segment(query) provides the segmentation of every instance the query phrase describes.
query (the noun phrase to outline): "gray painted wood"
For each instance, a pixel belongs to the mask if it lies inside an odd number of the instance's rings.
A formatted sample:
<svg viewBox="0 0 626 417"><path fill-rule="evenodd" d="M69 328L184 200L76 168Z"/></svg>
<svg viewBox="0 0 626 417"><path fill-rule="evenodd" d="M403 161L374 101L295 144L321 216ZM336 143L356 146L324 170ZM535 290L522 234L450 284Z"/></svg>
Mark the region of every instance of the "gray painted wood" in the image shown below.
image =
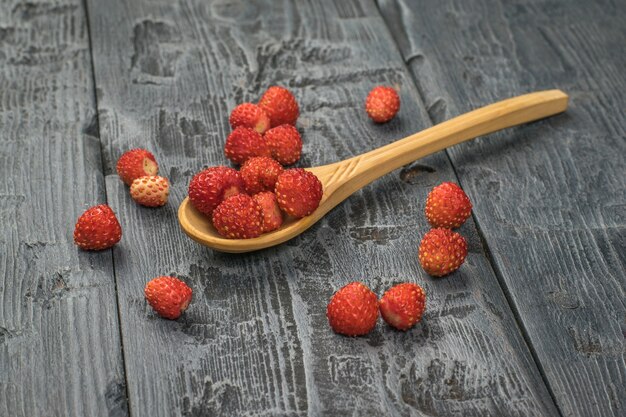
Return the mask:
<svg viewBox="0 0 626 417"><path fill-rule="evenodd" d="M0 2L0 231L0 400L0 415L15 417L52 416L127 416L111 250L92 254L81 252L74 246L72 232L77 218L86 207L106 201L97 129L88 37L84 11L80 1L26 2L8 0Z"/></svg>
<svg viewBox="0 0 626 417"><path fill-rule="evenodd" d="M399 0L380 0L380 6L409 65L434 123L483 104L524 92L557 87L571 94L570 108L565 115L454 147L448 152L463 185L475 205L474 213L497 269L564 416L622 416L626 414L626 295L626 103L624 99L626 58L624 51L626 3L614 1L534 1L517 3L494 0L468 2L451 0L415 3Z"/></svg>
<svg viewBox="0 0 626 417"><path fill-rule="evenodd" d="M235 255L216 253L189 240L177 226L176 211L193 173L207 165L224 164L223 144L228 131L228 111L239 102L256 100L267 86L277 82L294 90L303 110L298 125L304 136L303 166L332 162L368 150L427 127L429 120L409 74L374 4L367 1L327 2L110 1L88 1L98 97L101 136L105 149L107 188L111 204L120 214L125 237L114 252L131 412L135 416L206 415L290 415L545 416L557 413L510 311L471 221L462 230L470 242L470 256L460 272L447 279L430 279L419 267L416 254L419 239L428 229L422 210L427 191L441 181L455 178L445 154L433 156L390 175L350 198L304 235L281 246L253 254ZM395 332L381 323L369 336L355 339L334 335L326 324L325 307L333 291L353 280L363 280L379 294L396 282L417 281L428 292L428 309L423 323L408 333ZM140 146L152 150L173 187L169 203L164 209L148 209L135 205L114 172L114 163L124 150ZM160 274L177 274L194 288L194 299L188 311L177 321L159 320L143 300L144 282ZM399 86L403 107L394 122L380 126L369 123L362 104L369 89L380 82Z"/></svg>

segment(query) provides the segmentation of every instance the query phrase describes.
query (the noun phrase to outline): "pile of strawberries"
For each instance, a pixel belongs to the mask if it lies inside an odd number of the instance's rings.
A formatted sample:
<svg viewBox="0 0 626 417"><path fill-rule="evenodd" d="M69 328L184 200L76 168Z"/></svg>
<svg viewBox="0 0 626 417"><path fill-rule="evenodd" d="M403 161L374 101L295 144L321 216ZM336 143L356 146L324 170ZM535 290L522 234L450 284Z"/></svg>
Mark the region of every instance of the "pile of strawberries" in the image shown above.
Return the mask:
<svg viewBox="0 0 626 417"><path fill-rule="evenodd" d="M404 283L394 286L385 293L379 302L374 292L360 282L352 282L339 290L333 295L327 308L327 318L332 329L337 333L349 336L358 336L367 334L375 327L379 313L388 324L399 330L406 331L420 321L425 309L427 295L419 285L412 283ZM433 227L422 239L419 249L419 261L426 272L432 276L439 277L449 274L461 266L467 254L467 243L462 236L450 229L459 227L470 217L472 206L470 200L459 186L450 182L444 182L431 190L427 198L425 209L426 218Z"/></svg>
<svg viewBox="0 0 626 417"><path fill-rule="evenodd" d="M283 87L272 86L262 96L258 104L246 103L236 106L228 119L233 130L225 141L224 153L231 162L241 166L240 171L224 166L209 167L195 175L189 185L189 200L198 211L211 218L213 225L219 234L229 239L249 239L277 229L283 224L283 213L296 218L308 216L318 207L323 194L322 185L318 178L310 172L300 168L285 169L284 166L291 165L301 159L302 141L299 131L294 126L299 115L299 106L292 93Z"/></svg>

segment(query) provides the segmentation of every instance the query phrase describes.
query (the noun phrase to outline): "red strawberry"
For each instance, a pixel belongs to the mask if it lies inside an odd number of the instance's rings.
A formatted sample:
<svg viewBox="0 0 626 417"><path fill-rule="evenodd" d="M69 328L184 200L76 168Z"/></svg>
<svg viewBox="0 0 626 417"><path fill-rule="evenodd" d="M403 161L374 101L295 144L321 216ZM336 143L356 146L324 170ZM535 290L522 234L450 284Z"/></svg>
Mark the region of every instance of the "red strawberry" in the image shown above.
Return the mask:
<svg viewBox="0 0 626 417"><path fill-rule="evenodd" d="M265 156L270 157L271 153L265 139L256 131L252 129L240 126L234 129L228 137L225 144L225 156L235 164L242 164L249 158L257 156Z"/></svg>
<svg viewBox="0 0 626 417"><path fill-rule="evenodd" d="M271 158L267 157L253 157L246 161L241 168L240 173L245 184L247 191L251 194L258 193L264 191L273 191L278 177L283 171L282 167L278 162Z"/></svg>
<svg viewBox="0 0 626 417"><path fill-rule="evenodd" d="M377 296L370 289L360 282L352 282L343 287L333 295L327 308L327 318L332 329L337 333L349 336L356 336L368 334L375 327L379 312Z"/></svg>
<svg viewBox="0 0 626 417"><path fill-rule="evenodd" d="M383 318L388 324L397 329L405 331L412 327L421 320L422 315L425 309L426 296L424 290L418 285L411 283L402 283L391 288L384 294L380 301L380 311Z"/></svg>
<svg viewBox="0 0 626 417"><path fill-rule="evenodd" d="M258 237L263 232L263 216L262 209L252 197L244 194L238 194L227 199L220 204L213 212L212 218L213 224L220 235L232 239L244 239Z"/></svg>
<svg viewBox="0 0 626 417"><path fill-rule="evenodd" d="M273 192L266 191L254 195L253 198L261 208L263 219L263 233L270 232L279 228L283 222L283 215L278 205L276 197Z"/></svg>
<svg viewBox="0 0 626 417"><path fill-rule="evenodd" d="M199 211L206 215L210 216L215 208L225 199L236 194L245 193L245 186L243 181L239 172L232 168L221 166L206 169L195 175L191 181L189 187L189 198L194 207Z"/></svg>
<svg viewBox="0 0 626 417"><path fill-rule="evenodd" d="M465 193L457 184L449 182L445 182L432 189L427 198L425 209L426 216L430 224L434 227L456 228L461 226L469 217L471 213L472 205L469 199Z"/></svg>
<svg viewBox="0 0 626 417"><path fill-rule="evenodd" d="M367 97L365 105L366 111L370 118L377 123L382 123L387 122L393 118L397 113L400 107L400 99L395 89L385 86L378 86L371 90Z"/></svg>
<svg viewBox="0 0 626 417"><path fill-rule="evenodd" d="M439 277L446 275L458 269L464 261L467 254L467 244L464 238L459 234L448 229L442 228L436 228L430 230L423 238L420 244L419 251L419 261L426 272L432 276Z"/></svg>
<svg viewBox="0 0 626 417"><path fill-rule="evenodd" d="M273 127L284 124L289 124L294 125L299 115L299 108L294 96L290 91L282 87L276 86L271 86L262 96L258 104L266 113L270 117L271 127Z"/></svg>
<svg viewBox="0 0 626 417"><path fill-rule="evenodd" d="M270 126L270 121L265 111L255 104L249 103L244 103L235 107L231 113L229 120L231 127L234 129L241 126L256 130L258 133L263 134Z"/></svg>
<svg viewBox="0 0 626 417"><path fill-rule="evenodd" d="M280 174L276 183L275 191L280 208L289 215L294 217L299 218L309 215L318 207L323 194L322 185L318 178L312 173L300 168L286 170Z"/></svg>
<svg viewBox="0 0 626 417"><path fill-rule="evenodd" d="M130 190L131 197L139 204L149 207L158 207L166 204L169 194L169 183L166 178L158 176L146 176L135 179L131 185Z"/></svg>
<svg viewBox="0 0 626 417"><path fill-rule="evenodd" d="M122 233L120 225L114 213L110 207L104 204L88 208L79 218L75 226L74 235L74 241L82 250L100 250L110 248L120 241Z"/></svg>
<svg viewBox="0 0 626 417"><path fill-rule="evenodd" d="M182 281L174 277L166 276L160 276L149 281L146 285L144 290L146 299L151 306L161 317L173 320L179 318L182 313L186 310L192 298L192 289Z"/></svg>
<svg viewBox="0 0 626 417"><path fill-rule="evenodd" d="M265 133L265 137L268 146L271 152L272 157L280 163L284 165L290 165L296 162L300 159L302 147L302 142L301 137L297 129L291 125L285 124L272 128Z"/></svg>
<svg viewBox="0 0 626 417"><path fill-rule="evenodd" d="M158 172L158 165L153 154L146 150L142 149L133 149L123 154L119 159L116 167L119 177L125 184L129 185L137 178L144 176L156 175Z"/></svg>

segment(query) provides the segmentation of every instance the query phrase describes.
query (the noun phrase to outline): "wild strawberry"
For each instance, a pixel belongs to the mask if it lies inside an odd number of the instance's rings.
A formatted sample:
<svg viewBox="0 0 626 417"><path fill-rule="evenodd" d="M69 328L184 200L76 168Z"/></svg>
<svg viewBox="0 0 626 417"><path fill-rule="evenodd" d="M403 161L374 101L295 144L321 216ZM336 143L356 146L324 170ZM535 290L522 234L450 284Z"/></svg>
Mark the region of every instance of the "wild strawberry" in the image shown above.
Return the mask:
<svg viewBox="0 0 626 417"><path fill-rule="evenodd" d="M100 250L110 248L120 241L122 233L120 224L111 208L107 205L103 204L89 208L79 218L75 226L74 235L74 241L82 250Z"/></svg>
<svg viewBox="0 0 626 417"><path fill-rule="evenodd" d="M461 226L469 217L471 213L472 205L468 197L465 193L457 184L449 182L445 182L432 189L427 198L425 209L425 214L429 222L433 227L456 228Z"/></svg>
<svg viewBox="0 0 626 417"><path fill-rule="evenodd" d="M263 134L270 126L270 122L269 118L263 109L256 105L251 103L244 103L235 107L232 111L229 120L230 126L234 129L241 126L256 130L258 133Z"/></svg>
<svg viewBox="0 0 626 417"><path fill-rule="evenodd" d="M299 218L309 215L318 207L323 194L322 185L318 178L312 173L300 168L289 169L280 174L276 183L275 190L280 208L289 215L294 217Z"/></svg>
<svg viewBox="0 0 626 417"><path fill-rule="evenodd" d="M270 157L271 153L264 137L256 131L252 129L240 126L234 129L228 137L225 144L225 156L235 164L243 164L248 158L259 156L265 156Z"/></svg>
<svg viewBox="0 0 626 417"><path fill-rule="evenodd" d="M464 238L459 234L448 229L442 228L435 228L426 233L420 244L419 251L419 261L426 272L432 276L439 277L446 275L458 269L464 261L467 254L467 244Z"/></svg>
<svg viewBox="0 0 626 417"><path fill-rule="evenodd" d="M120 178L125 184L130 185L135 179L143 176L156 175L158 172L158 165L153 154L146 150L142 149L134 149L124 153L118 160L116 168L118 174Z"/></svg>
<svg viewBox="0 0 626 417"><path fill-rule="evenodd" d="M250 196L243 194L238 194L227 199L220 203L213 212L212 219L213 224L220 235L232 239L244 239L258 237L263 231L263 215L262 210L258 203Z"/></svg>
<svg viewBox="0 0 626 417"><path fill-rule="evenodd" d="M190 201L197 210L210 217L212 212L222 201L231 196L245 192L245 186L243 181L239 172L232 168L221 166L206 169L195 175L190 183L188 192Z"/></svg>
<svg viewBox="0 0 626 417"><path fill-rule="evenodd" d="M169 194L169 183L166 178L158 176L146 176L135 179L131 185L130 190L131 197L139 204L149 207L158 207L166 204Z"/></svg>
<svg viewBox="0 0 626 417"><path fill-rule="evenodd" d="M241 168L240 173L245 184L248 193L255 194L264 191L273 191L278 177L283 171L282 167L278 162L271 158L267 157L253 157L246 161Z"/></svg>
<svg viewBox="0 0 626 417"><path fill-rule="evenodd" d="M272 157L280 163L284 165L290 165L296 162L300 159L302 147L302 142L301 137L297 129L291 125L285 124L272 128L265 133L265 137L268 146L271 152Z"/></svg>
<svg viewBox="0 0 626 417"><path fill-rule="evenodd" d="M266 191L254 195L253 198L261 208L263 219L263 233L270 232L279 228L283 222L283 215L278 205L276 197L273 192Z"/></svg>
<svg viewBox="0 0 626 417"><path fill-rule="evenodd" d="M353 282L348 284L339 290L333 295L327 308L327 318L332 329L337 333L349 336L356 336L368 334L375 327L379 312L377 296L370 289L360 282Z"/></svg>
<svg viewBox="0 0 626 417"><path fill-rule="evenodd" d="M282 87L276 86L271 86L262 96L258 104L266 113L269 116L271 127L278 126L284 124L289 124L294 125L299 115L299 108L294 96L290 91Z"/></svg>
<svg viewBox="0 0 626 417"><path fill-rule="evenodd" d="M149 281L146 285L144 290L145 296L148 302L158 315L164 318L173 320L179 318L187 308L192 298L192 289L182 281L174 277L166 276L160 276Z"/></svg>
<svg viewBox="0 0 626 417"><path fill-rule="evenodd" d="M371 90L367 97L365 106L367 114L374 122L381 123L387 122L393 118L397 113L400 107L400 99L395 89L385 86L378 86Z"/></svg>
<svg viewBox="0 0 626 417"><path fill-rule="evenodd" d="M405 331L412 327L421 320L422 315L425 309L426 296L424 290L418 285L411 283L402 283L391 288L384 294L380 301L380 311L383 318L388 324L397 329Z"/></svg>

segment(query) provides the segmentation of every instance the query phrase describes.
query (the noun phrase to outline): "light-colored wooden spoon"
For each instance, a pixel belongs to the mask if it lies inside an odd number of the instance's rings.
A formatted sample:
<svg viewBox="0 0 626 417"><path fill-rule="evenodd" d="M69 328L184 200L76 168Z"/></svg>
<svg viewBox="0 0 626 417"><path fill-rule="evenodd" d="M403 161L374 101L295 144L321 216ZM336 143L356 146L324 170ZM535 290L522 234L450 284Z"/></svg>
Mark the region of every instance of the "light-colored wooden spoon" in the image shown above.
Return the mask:
<svg viewBox="0 0 626 417"><path fill-rule="evenodd" d="M322 182L324 192L320 205L314 213L301 219L287 219L281 228L252 239L227 239L219 235L212 225L210 219L199 212L191 205L188 198L183 201L178 210L179 221L185 233L198 242L218 251L237 253L253 251L280 244L304 232L333 208L356 191L382 176L413 161L459 143L506 128L548 117L565 111L568 103L568 96L560 90L549 90L524 95L498 102L462 115L372 151L338 162L327 165L309 168Z"/></svg>

